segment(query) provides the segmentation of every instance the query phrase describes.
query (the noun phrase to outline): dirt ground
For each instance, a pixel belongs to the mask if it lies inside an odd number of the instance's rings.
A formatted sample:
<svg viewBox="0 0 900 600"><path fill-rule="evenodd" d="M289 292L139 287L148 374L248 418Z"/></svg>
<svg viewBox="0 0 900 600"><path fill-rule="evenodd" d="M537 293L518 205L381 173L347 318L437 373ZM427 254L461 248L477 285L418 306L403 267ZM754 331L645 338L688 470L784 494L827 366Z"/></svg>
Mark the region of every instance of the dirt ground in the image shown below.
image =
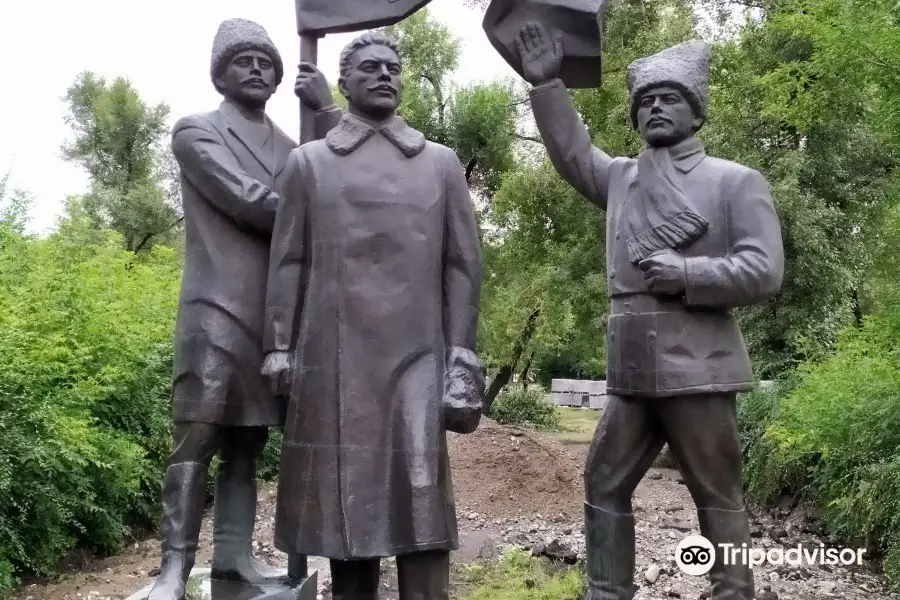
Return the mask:
<svg viewBox="0 0 900 600"><path fill-rule="evenodd" d="M568 434L541 435L498 425L486 419L475 433L468 436L450 435L450 449L461 546L453 556L455 563L468 563L492 556L505 544L532 549L557 540L584 558L582 470L596 413L565 416ZM647 474L635 494L637 564L635 572L636 600L659 598L703 598L708 585L705 578L682 575L671 556L678 539L700 533L692 501L677 470L654 468ZM72 559L69 571L55 580L26 582L15 599L20 600L122 600L151 582L159 561L159 539L139 541L117 556L95 560L85 555ZM768 600L787 598L802 600L839 597L900 600L900 595L892 594L877 576L865 569L763 567L756 570L757 598ZM776 511L751 517L755 546L808 544L817 546L822 541L807 530L804 514ZM276 490L270 484L260 489L254 547L255 553L274 566L286 566L286 556L272 547ZM383 600L397 600L394 560L383 561ZM310 568L319 570L320 600L330 600L330 579L326 560L311 557ZM197 566L209 565L211 532L208 515L201 536Z"/></svg>

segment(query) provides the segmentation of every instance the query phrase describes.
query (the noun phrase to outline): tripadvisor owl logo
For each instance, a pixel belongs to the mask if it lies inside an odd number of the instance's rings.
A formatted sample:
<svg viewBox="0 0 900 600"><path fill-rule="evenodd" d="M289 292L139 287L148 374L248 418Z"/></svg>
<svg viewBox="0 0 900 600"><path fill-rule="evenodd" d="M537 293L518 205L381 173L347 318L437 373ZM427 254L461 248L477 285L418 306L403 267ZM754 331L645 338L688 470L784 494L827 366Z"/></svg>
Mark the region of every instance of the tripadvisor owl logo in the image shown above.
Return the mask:
<svg viewBox="0 0 900 600"><path fill-rule="evenodd" d="M711 569L715 561L715 549L712 543L705 537L698 535L693 535L682 539L676 547L675 552L675 561L679 568L685 573L692 576L699 576L708 573Z"/></svg>

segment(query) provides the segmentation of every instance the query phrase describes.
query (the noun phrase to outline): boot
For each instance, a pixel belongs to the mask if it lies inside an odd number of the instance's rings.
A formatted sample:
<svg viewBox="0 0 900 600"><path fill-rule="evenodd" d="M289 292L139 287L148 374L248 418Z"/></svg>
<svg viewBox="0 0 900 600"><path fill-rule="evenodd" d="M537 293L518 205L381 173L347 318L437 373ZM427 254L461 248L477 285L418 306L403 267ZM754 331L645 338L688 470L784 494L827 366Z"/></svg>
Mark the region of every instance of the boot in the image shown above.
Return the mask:
<svg viewBox="0 0 900 600"><path fill-rule="evenodd" d="M286 579L287 575L252 556L252 541L256 512L257 497L256 466L254 459L220 461L217 472L213 524L213 550L211 578L253 584Z"/></svg>
<svg viewBox="0 0 900 600"><path fill-rule="evenodd" d="M160 573L149 594L147 600L184 600L186 584L194 564L206 495L206 481L207 465L200 463L189 462L170 465L166 470L163 487L161 532L162 538L162 556Z"/></svg>
<svg viewBox="0 0 900 600"><path fill-rule="evenodd" d="M450 565L449 552L443 551L425 551L396 557L399 594L399 600L450 600L449 585Z"/></svg>
<svg viewBox="0 0 900 600"><path fill-rule="evenodd" d="M635 521L632 513L618 513L605 510L585 503L586 563L588 589L585 600L631 600L634 595L635 542Z"/></svg>
<svg viewBox="0 0 900 600"><path fill-rule="evenodd" d="M360 560L330 560L332 584L332 600L378 600L378 594L380 575L380 559L364 559Z"/></svg>
<svg viewBox="0 0 900 600"><path fill-rule="evenodd" d="M698 513L701 534L713 543L716 550L716 560L709 574L711 585L711 600L753 600L755 592L753 574L748 564L725 564L725 549L719 547L719 544L731 544L738 549L745 543L751 548L751 542L748 518L744 511L699 508Z"/></svg>

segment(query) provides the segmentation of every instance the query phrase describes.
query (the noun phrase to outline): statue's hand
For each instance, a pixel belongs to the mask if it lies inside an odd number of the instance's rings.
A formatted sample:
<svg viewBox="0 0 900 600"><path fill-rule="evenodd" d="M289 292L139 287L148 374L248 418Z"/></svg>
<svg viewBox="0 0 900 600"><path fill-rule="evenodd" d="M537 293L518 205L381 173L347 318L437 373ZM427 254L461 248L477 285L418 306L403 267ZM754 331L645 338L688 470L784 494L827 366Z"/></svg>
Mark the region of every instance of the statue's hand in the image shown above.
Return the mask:
<svg viewBox="0 0 900 600"><path fill-rule="evenodd" d="M315 111L331 106L334 102L331 90L325 77L312 62L300 62L294 89L295 93L304 105Z"/></svg>
<svg viewBox="0 0 900 600"><path fill-rule="evenodd" d="M276 351L268 354L265 359L261 370L261 374L268 379L271 393L276 396L289 396L293 375L292 353L283 351Z"/></svg>
<svg viewBox="0 0 900 600"><path fill-rule="evenodd" d="M560 34L553 40L539 22L527 22L521 30L516 43L521 61L523 73L526 80L534 86L544 83L557 77L560 70L563 56L562 39Z"/></svg>
<svg viewBox="0 0 900 600"><path fill-rule="evenodd" d="M672 250L665 251L655 254L641 261L638 266L644 273L644 277L652 294L673 295L683 292L686 286L686 269L684 256Z"/></svg>

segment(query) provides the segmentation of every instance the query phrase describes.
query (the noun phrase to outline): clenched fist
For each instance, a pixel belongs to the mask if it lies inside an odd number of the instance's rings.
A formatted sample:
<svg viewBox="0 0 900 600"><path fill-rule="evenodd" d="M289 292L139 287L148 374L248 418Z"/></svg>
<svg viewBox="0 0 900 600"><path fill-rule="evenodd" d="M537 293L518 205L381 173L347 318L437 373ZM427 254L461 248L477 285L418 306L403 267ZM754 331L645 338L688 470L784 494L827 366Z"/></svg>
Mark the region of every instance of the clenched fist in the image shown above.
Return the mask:
<svg viewBox="0 0 900 600"><path fill-rule="evenodd" d="M325 77L317 67L312 62L301 62L298 67L298 72L294 89L295 93L304 105L315 111L331 106L334 102L331 90Z"/></svg>
<svg viewBox="0 0 900 600"><path fill-rule="evenodd" d="M664 250L641 261L638 266L644 273L644 277L652 293L663 295L674 295L683 292L686 286L686 269L684 256L672 250Z"/></svg>
<svg viewBox="0 0 900 600"><path fill-rule="evenodd" d="M269 381L270 391L275 396L289 396L293 377L293 358L291 352L277 351L268 354L265 359L260 373Z"/></svg>

